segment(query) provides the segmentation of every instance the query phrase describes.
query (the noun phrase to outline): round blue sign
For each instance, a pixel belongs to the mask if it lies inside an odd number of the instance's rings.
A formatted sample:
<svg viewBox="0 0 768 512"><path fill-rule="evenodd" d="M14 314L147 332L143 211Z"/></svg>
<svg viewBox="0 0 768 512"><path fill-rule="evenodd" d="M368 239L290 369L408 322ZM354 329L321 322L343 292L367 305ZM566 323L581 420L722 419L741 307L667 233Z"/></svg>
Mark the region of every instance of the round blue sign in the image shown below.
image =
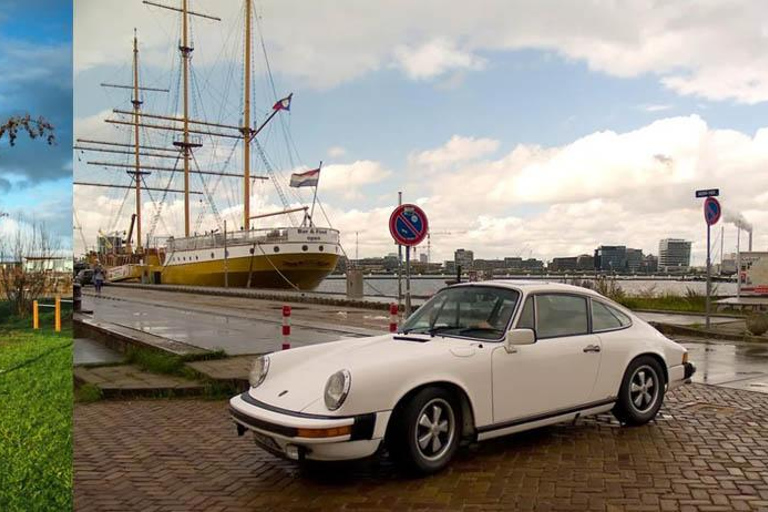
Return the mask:
<svg viewBox="0 0 768 512"><path fill-rule="evenodd" d="M709 226L716 224L719 220L721 216L722 211L721 206L718 200L713 197L707 197L704 203L704 213L706 222Z"/></svg>

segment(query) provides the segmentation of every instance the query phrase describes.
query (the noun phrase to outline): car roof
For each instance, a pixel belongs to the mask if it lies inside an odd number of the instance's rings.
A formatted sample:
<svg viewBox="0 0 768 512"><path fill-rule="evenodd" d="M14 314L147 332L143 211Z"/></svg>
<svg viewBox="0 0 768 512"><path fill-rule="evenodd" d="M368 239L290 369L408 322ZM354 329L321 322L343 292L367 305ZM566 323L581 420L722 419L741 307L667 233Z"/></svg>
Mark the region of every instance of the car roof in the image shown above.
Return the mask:
<svg viewBox="0 0 768 512"><path fill-rule="evenodd" d="M451 286L492 286L516 289L523 291L524 293L547 292L574 293L591 296L602 297L599 293L587 288L579 286L541 280L524 280L502 279L484 280L483 281L459 283Z"/></svg>

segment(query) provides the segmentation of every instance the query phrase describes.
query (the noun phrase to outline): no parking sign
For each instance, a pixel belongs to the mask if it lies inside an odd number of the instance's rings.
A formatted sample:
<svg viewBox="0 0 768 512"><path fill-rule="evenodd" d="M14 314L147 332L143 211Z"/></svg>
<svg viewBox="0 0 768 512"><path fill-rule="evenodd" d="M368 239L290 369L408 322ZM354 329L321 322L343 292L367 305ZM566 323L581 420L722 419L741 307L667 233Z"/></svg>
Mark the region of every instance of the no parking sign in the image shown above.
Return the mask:
<svg viewBox="0 0 768 512"><path fill-rule="evenodd" d="M422 242L428 233L428 223L427 216L421 208L412 204L404 204L397 207L392 213L389 220L389 225L390 233L397 244L409 247L415 246Z"/></svg>

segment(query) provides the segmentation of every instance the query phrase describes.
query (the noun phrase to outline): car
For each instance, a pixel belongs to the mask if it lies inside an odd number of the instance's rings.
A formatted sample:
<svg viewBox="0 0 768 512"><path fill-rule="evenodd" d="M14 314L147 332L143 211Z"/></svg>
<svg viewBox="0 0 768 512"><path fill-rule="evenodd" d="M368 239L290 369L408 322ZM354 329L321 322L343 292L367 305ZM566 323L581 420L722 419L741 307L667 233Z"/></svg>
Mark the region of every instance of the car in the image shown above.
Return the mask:
<svg viewBox="0 0 768 512"><path fill-rule="evenodd" d="M230 399L229 413L241 435L251 430L258 445L279 456L300 461L328 461L367 458L383 448L404 469L427 475L444 469L461 445L610 411L625 426L644 425L656 416L667 392L689 381L695 370L686 349L668 338L627 309L592 290L565 284L498 280L459 284L442 289L410 316L398 332L371 337L348 339L278 352L258 357L250 373L250 389Z"/></svg>

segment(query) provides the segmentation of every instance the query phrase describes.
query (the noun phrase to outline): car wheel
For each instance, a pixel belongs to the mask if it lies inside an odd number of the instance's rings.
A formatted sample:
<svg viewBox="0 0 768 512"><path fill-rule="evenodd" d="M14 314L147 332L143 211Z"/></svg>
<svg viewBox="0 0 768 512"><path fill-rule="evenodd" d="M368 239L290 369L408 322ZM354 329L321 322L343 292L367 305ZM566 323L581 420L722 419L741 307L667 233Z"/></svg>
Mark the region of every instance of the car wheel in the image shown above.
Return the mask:
<svg viewBox="0 0 768 512"><path fill-rule="evenodd" d="M460 438L461 412L452 394L442 388L430 387L418 391L392 418L387 437L388 450L396 463L406 470L420 474L429 474L437 472L445 468L454 455L458 447Z"/></svg>
<svg viewBox="0 0 768 512"><path fill-rule="evenodd" d="M621 422L628 425L641 425L647 423L655 417L663 403L665 386L664 377L661 367L657 360L649 356L642 356L632 361L626 370L621 386L617 403L613 411L614 416Z"/></svg>

